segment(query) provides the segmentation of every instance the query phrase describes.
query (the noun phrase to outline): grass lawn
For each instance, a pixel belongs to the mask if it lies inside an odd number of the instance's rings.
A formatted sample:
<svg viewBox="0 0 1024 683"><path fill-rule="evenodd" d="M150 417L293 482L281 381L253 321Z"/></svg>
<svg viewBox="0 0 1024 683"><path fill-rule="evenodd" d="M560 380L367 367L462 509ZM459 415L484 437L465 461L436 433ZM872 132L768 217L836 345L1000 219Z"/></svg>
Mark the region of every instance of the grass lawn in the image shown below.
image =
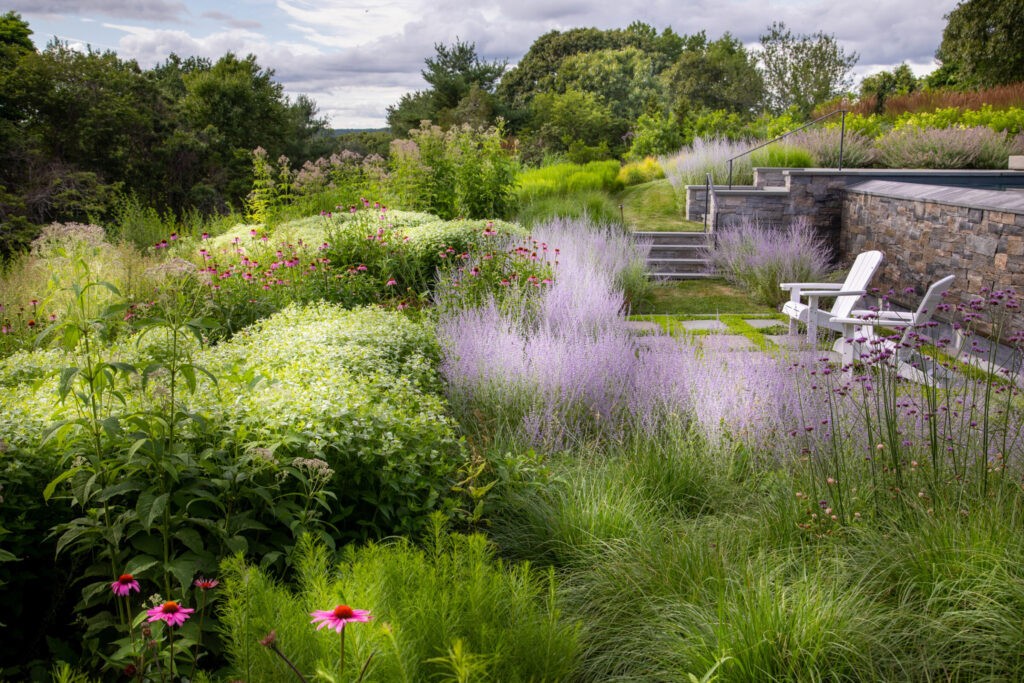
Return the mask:
<svg viewBox="0 0 1024 683"><path fill-rule="evenodd" d="M668 180L662 179L626 188L612 199L623 206L622 212L626 225L635 231L703 231L703 223L684 220L683 209L679 203L674 190Z"/></svg>
<svg viewBox="0 0 1024 683"><path fill-rule="evenodd" d="M719 314L772 314L776 312L771 307L753 302L745 293L730 285L724 279L714 279L661 282L654 285L650 300L634 312L638 314L666 314L712 316Z"/></svg>

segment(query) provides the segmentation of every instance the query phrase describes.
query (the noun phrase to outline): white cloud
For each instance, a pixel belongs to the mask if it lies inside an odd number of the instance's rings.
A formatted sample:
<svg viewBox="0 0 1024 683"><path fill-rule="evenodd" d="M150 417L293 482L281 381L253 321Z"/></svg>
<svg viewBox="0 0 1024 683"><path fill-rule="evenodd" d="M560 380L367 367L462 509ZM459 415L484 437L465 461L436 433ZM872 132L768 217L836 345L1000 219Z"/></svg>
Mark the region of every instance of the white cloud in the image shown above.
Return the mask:
<svg viewBox="0 0 1024 683"><path fill-rule="evenodd" d="M538 37L552 29L563 30L577 27L624 28L634 21L646 22L660 31L669 26L682 35L704 30L712 40L728 32L751 47L773 20L783 20L794 33L833 33L845 50L860 53L856 74L869 74L905 61L918 73L928 71L945 25L944 15L954 7L957 0L861 0L852 4L820 0L621 0L614 3L595 3L590 0L246 0L223 0L214 7L200 0L15 0L29 18L45 12L74 13L79 23L65 29L81 41L100 25L82 22L98 15L119 16L125 20L103 25L118 32L114 37L99 33L93 45L116 44L118 53L148 66L164 61L170 52L216 59L229 50L240 55L255 54L261 66L273 70L287 92L309 94L337 127L384 125L385 107L396 102L403 93L425 87L420 74L436 43L450 44L459 39L476 44L478 55L487 60L518 60ZM152 22L181 20L172 30Z"/></svg>

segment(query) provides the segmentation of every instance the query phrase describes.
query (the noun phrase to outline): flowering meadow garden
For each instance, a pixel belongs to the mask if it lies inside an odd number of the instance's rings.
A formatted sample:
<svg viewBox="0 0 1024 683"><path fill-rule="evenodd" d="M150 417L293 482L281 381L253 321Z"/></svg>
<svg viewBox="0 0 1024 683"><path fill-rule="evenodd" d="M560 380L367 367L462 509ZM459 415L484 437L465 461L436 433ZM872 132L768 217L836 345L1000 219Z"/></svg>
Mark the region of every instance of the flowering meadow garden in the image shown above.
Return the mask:
<svg viewBox="0 0 1024 683"><path fill-rule="evenodd" d="M2 274L0 583L0 679L56 681L513 681L1018 680L1024 677L1024 538L1019 332L1001 324L1020 305L1013 292L995 292L945 316L958 322L977 358L991 353L997 340L1015 353L995 375L942 354L946 339L921 347L921 362L948 365L942 382L917 386L895 378L880 351L856 369L840 367L817 349L797 346L738 351L715 336L639 332L626 314L647 288L644 247L616 226L559 218L531 226L392 210L369 201L278 225L238 225L218 234L168 235L146 250L112 243L97 225L53 224Z"/></svg>

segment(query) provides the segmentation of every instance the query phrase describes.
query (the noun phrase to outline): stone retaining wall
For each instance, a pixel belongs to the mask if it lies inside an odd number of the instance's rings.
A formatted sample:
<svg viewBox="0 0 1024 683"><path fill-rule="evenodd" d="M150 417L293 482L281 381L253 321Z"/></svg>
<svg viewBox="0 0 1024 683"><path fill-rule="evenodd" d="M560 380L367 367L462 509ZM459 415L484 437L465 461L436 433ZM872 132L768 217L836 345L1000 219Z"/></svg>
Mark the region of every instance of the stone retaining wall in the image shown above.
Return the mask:
<svg viewBox="0 0 1024 683"><path fill-rule="evenodd" d="M915 308L929 284L951 273L957 277L951 292L955 301L965 302L985 288L1013 289L1024 297L1024 193L928 186L897 182L869 181L845 188L841 205L840 249L847 260L863 250L880 249L886 256L872 284L884 291L893 289L897 303ZM1024 329L1024 314L1017 313L1014 323ZM913 294L902 292L907 287L913 288Z"/></svg>
<svg viewBox="0 0 1024 683"><path fill-rule="evenodd" d="M867 181L889 181L909 184L998 189L1024 188L1024 173L1013 171L980 171L899 169L755 169L755 186L737 187L716 186L715 191L719 201L717 226L721 227L748 217L767 221L788 223L798 217L806 217L838 252L842 250L843 204L846 188ZM703 221L705 185L687 186L687 219ZM779 197L780 184L788 194L784 200Z"/></svg>

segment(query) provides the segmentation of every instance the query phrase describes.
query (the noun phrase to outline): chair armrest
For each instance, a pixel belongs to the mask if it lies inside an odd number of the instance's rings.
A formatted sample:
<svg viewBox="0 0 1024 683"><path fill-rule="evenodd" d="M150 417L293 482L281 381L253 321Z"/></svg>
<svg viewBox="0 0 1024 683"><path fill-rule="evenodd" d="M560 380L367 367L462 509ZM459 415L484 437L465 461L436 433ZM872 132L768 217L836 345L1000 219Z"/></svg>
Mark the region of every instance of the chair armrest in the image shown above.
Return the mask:
<svg viewBox="0 0 1024 683"><path fill-rule="evenodd" d="M915 313L910 312L886 311L852 310L850 316L854 318L859 318L862 322L875 323L897 323L914 324Z"/></svg>
<svg viewBox="0 0 1024 683"><path fill-rule="evenodd" d="M866 290L849 290L845 291L841 290L836 291L824 290L819 291L815 290L801 290L801 293L806 296L825 296L834 297L852 295L862 296L866 294Z"/></svg>
<svg viewBox="0 0 1024 683"><path fill-rule="evenodd" d="M837 290L842 288L842 283L815 283L802 282L798 283L780 283L780 288L786 290L812 288L819 290L827 290L835 289Z"/></svg>

